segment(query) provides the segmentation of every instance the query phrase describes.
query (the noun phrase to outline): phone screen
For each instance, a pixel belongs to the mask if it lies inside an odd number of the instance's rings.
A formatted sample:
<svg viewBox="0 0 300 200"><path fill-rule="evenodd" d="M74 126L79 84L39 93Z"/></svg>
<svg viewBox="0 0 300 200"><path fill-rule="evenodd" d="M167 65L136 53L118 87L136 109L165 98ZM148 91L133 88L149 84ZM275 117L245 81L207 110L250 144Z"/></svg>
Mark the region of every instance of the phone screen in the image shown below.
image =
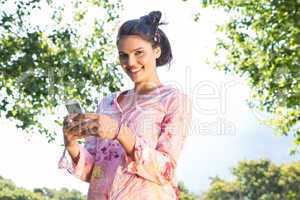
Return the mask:
<svg viewBox="0 0 300 200"><path fill-rule="evenodd" d="M67 109L69 113L69 114L78 113L83 113L83 111L81 107L79 102L75 100L68 100L65 104Z"/></svg>

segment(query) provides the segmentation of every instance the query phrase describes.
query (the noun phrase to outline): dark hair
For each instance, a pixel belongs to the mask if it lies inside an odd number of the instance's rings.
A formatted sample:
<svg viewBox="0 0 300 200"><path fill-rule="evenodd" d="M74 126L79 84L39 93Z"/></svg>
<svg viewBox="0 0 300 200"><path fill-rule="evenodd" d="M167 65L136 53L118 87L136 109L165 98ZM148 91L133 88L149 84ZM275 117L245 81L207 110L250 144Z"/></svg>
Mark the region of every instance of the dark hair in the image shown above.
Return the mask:
<svg viewBox="0 0 300 200"><path fill-rule="evenodd" d="M122 24L120 28L119 29L117 37L117 45L119 41L123 36L133 35L137 35L144 39L145 40L151 43L153 47L155 47L159 46L161 49L161 53L160 57L156 60L156 64L157 66L161 66L171 62L172 58L173 58L170 43L166 35L158 26L166 23L160 23L161 16L161 12L159 11L152 11L147 15L143 16L138 19L129 20Z"/></svg>

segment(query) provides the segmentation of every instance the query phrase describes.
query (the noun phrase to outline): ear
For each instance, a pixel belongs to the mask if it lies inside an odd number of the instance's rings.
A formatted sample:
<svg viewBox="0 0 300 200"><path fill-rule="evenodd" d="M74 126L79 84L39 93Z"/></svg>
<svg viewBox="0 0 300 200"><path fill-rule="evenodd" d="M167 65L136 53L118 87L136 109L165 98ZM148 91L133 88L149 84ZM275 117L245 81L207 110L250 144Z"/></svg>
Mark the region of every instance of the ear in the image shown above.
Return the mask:
<svg viewBox="0 0 300 200"><path fill-rule="evenodd" d="M161 55L161 50L160 46L158 46L154 48L154 52L157 60Z"/></svg>

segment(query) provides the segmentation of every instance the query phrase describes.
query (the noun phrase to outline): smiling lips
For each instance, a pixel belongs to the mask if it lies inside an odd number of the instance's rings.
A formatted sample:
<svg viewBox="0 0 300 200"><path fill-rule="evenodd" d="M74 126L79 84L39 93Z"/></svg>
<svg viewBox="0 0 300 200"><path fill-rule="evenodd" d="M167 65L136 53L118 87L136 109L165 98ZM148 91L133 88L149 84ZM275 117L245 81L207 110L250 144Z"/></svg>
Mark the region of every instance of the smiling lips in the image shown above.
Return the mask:
<svg viewBox="0 0 300 200"><path fill-rule="evenodd" d="M139 72L142 68L141 66L140 68L132 69L128 70L132 73L130 74L135 74Z"/></svg>

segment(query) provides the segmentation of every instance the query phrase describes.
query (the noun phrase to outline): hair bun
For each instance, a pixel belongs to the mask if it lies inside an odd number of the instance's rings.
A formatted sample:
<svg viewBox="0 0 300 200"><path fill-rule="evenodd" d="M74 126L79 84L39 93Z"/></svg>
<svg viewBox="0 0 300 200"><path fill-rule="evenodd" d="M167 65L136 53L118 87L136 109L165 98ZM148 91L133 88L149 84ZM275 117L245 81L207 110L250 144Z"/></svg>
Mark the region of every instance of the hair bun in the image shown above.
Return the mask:
<svg viewBox="0 0 300 200"><path fill-rule="evenodd" d="M162 13L159 11L153 11L151 12L147 15L144 16L139 19L146 24L147 24L153 27L157 27L159 24L159 22L161 18Z"/></svg>
<svg viewBox="0 0 300 200"><path fill-rule="evenodd" d="M153 11L148 14L150 18L153 25L158 26L159 24L159 22L161 18L162 13L159 11Z"/></svg>

